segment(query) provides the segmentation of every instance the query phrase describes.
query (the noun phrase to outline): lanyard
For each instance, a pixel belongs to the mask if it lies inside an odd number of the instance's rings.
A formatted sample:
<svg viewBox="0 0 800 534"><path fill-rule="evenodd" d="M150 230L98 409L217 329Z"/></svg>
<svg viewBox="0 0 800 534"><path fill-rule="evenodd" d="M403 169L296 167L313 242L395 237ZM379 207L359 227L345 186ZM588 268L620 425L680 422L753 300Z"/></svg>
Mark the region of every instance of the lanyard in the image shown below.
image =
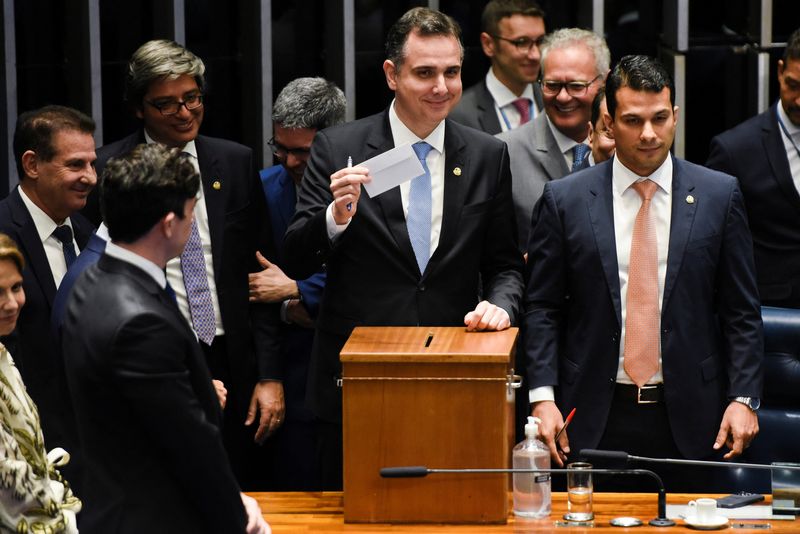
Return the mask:
<svg viewBox="0 0 800 534"><path fill-rule="evenodd" d="M507 130L511 130L512 128L509 120L502 108L503 107L498 106L498 109L505 123L506 127Z"/></svg>

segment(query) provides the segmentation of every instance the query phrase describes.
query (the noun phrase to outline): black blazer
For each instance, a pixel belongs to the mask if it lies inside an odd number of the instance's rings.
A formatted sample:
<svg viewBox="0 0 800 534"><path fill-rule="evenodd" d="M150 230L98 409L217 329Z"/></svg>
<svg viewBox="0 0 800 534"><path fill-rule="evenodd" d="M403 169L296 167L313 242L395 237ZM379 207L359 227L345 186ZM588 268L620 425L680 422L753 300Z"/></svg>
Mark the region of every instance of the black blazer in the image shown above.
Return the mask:
<svg viewBox="0 0 800 534"><path fill-rule="evenodd" d="M259 249L266 258L274 258L274 246L261 183L252 163L252 151L245 146L226 140L199 135L195 140L209 221L212 253L217 291L225 333L233 384L226 385L243 421L256 379L281 379L284 374L278 346L279 305L249 303L248 272L261 271L254 254ZM142 130L119 141L104 146L97 150L96 170L100 176L109 158L125 155L137 145L146 141ZM93 217L99 217L99 212L93 212Z"/></svg>
<svg viewBox="0 0 800 534"><path fill-rule="evenodd" d="M481 81L465 90L459 103L449 116L449 118L464 125L495 135L503 131L495 109L495 102L486 85L485 76ZM543 102L541 89L538 83L533 84L534 105L540 113L543 109Z"/></svg>
<svg viewBox="0 0 800 534"><path fill-rule="evenodd" d="M726 172L738 178L744 198L753 239L759 293L763 305L800 308L800 196L794 183L777 118L777 103L765 112L713 138L707 166Z"/></svg>
<svg viewBox="0 0 800 534"><path fill-rule="evenodd" d="M463 318L482 298L505 309L515 322L522 290L522 257L517 250L508 156L504 143L484 133L447 120L445 130L444 202L440 241L423 274L419 272L408 234L399 188L394 188L372 199L363 191L351 225L331 244L326 233L325 210L332 200L329 175L344 166L348 154L357 163L394 148L387 112L317 133L302 185L296 212L286 234L284 246L285 272L294 279L305 279L326 264L327 282L317 322L317 333L313 349L308 392L311 408L320 416L335 422L341 417L341 399L334 380L340 374L339 351L355 325L463 325Z"/></svg>
<svg viewBox="0 0 800 534"><path fill-rule="evenodd" d="M31 397L37 405L47 447L63 446L72 452L77 452L69 439L70 433L68 408L65 404L67 397L63 389L63 373L58 342L50 329L50 317L56 292L55 282L42 244L31 216L16 187L0 204L0 231L10 236L17 244L24 257L23 286L26 296L26 305L22 308L15 332L2 340L12 353ZM94 227L77 212L70 217L75 241L81 250L85 247Z"/></svg>
<svg viewBox="0 0 800 534"><path fill-rule="evenodd" d="M671 225L661 317L661 345L666 407L674 440L685 458L709 457L729 396L761 397L762 383L763 337L752 257L752 245L739 189L733 177L673 158ZM596 448L603 434L613 395L619 360L621 313L619 277L614 228L612 188L612 160L545 184L543 196L534 210L528 256L523 341L530 387L556 386L556 401L563 414L574 407L580 416L569 427L570 449Z"/></svg>
<svg viewBox="0 0 800 534"><path fill-rule="evenodd" d="M170 296L144 270L104 254L97 263L88 267L75 284L68 302L62 334L67 376L85 454L87 473L81 516L81 533L244 532L245 515L239 492L224 449L219 429L220 409L202 353L194 335Z"/></svg>

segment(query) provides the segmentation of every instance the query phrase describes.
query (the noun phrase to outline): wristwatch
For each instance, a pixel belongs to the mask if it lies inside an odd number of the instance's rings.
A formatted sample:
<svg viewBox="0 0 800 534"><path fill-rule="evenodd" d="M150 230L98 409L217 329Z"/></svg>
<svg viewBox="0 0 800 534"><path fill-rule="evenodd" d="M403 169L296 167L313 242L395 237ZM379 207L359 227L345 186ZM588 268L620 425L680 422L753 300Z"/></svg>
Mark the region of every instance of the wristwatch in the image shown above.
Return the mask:
<svg viewBox="0 0 800 534"><path fill-rule="evenodd" d="M761 403L759 398L755 397L745 397L734 397L732 400L743 404L750 408L751 410L756 411L759 409Z"/></svg>

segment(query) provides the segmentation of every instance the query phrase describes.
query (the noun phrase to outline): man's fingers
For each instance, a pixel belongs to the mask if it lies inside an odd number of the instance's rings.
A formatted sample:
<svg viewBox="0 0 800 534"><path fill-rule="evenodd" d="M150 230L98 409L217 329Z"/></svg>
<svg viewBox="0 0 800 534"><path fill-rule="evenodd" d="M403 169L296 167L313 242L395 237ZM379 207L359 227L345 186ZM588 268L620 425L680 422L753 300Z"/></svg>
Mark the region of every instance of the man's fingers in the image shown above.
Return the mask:
<svg viewBox="0 0 800 534"><path fill-rule="evenodd" d="M261 251L256 251L256 256L257 260L262 267L264 268L268 268L272 266L272 264L259 252Z"/></svg>

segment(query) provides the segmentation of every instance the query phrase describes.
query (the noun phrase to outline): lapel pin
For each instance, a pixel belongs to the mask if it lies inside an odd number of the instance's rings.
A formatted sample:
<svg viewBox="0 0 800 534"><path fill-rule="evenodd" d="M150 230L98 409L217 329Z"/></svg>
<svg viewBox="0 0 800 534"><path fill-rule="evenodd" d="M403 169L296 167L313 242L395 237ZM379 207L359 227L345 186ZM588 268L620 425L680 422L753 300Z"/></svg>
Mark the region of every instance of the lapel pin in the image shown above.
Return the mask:
<svg viewBox="0 0 800 534"><path fill-rule="evenodd" d="M219 180L215 180L212 184L212 188L217 191L221 189L221 183Z"/></svg>
<svg viewBox="0 0 800 534"><path fill-rule="evenodd" d="M695 198L691 195L686 196L686 200L687 204L692 204L695 202Z"/></svg>
<svg viewBox="0 0 800 534"><path fill-rule="evenodd" d="M453 174L456 176L461 176L462 172L461 168L459 167L455 167L453 170Z"/></svg>

